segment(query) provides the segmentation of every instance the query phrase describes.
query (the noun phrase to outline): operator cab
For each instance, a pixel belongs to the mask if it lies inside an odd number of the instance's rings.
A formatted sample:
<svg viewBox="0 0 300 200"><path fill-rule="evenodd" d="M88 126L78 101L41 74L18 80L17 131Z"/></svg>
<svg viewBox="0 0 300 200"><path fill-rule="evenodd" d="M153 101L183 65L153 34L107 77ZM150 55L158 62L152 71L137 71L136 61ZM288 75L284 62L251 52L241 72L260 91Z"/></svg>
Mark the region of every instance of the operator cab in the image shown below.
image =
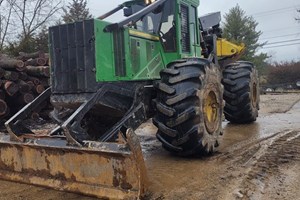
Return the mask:
<svg viewBox="0 0 300 200"><path fill-rule="evenodd" d="M162 6L160 6L151 12L147 14L137 21L135 23L129 24L128 28L129 27L148 34L159 35L162 44L166 52L173 52L177 50L176 41L176 29L175 6L175 1L168 1ZM140 11L152 3L147 1L132 5L123 9L124 15L125 17L129 17L134 14Z"/></svg>
<svg viewBox="0 0 300 200"><path fill-rule="evenodd" d="M158 36L165 53L176 53L178 56L172 56L172 60L184 57L201 56L199 29L199 22L197 18L197 8L199 4L199 0L190 0L186 1L180 0L135 0L124 3L122 9L126 19L118 23L120 25L119 28L123 28L127 27L148 34ZM159 3L162 2L160 6L154 6ZM149 8L153 6L153 9Z"/></svg>

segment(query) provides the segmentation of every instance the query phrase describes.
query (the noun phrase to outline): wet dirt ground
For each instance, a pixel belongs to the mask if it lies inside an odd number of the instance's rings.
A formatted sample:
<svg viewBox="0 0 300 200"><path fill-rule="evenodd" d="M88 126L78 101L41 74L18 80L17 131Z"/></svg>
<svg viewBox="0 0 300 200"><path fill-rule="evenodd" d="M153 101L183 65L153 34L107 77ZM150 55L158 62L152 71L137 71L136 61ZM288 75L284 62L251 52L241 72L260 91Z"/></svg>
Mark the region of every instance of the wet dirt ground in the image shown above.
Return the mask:
<svg viewBox="0 0 300 200"><path fill-rule="evenodd" d="M200 157L186 158L176 157L163 150L160 144L155 137L156 128L149 123L144 124L135 132L141 137L143 152L145 157L150 183L150 195L147 199L191 199L195 200L202 199L220 199L224 200L241 199L271 199L285 199L300 200L300 94L283 94L279 95L262 95L260 115L256 123L245 125L234 125L227 122L223 122L224 134L221 140L221 145L216 153L210 157ZM33 200L42 199L48 200L77 199L90 200L95 198L85 197L79 195L42 188L4 181L0 181L0 200L21 200L29 199Z"/></svg>

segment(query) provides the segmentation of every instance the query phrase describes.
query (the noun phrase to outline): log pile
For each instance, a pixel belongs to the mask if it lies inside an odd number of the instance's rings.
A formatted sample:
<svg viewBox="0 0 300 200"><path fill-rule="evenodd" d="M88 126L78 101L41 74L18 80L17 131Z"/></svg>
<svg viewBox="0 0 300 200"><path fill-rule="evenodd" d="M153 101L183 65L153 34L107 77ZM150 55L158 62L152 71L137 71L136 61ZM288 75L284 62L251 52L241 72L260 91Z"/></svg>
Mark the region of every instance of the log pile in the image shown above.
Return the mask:
<svg viewBox="0 0 300 200"><path fill-rule="evenodd" d="M49 79L50 75L49 62L49 55L45 53L39 51L34 53L26 53L20 52L18 57L13 58L8 56L5 54L0 54L0 119L3 119L9 117L18 111L27 104L32 101L47 88L49 87ZM36 110L38 111L34 112L31 117L35 118L40 116L41 112L39 112L50 105L45 104Z"/></svg>

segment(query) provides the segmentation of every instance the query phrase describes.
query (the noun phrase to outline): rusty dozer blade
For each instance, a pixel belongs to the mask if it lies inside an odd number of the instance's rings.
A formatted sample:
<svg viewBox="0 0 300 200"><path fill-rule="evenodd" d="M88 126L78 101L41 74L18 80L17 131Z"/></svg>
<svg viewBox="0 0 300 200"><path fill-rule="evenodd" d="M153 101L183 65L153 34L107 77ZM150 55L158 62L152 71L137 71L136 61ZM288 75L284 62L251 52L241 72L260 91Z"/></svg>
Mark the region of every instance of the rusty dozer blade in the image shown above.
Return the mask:
<svg viewBox="0 0 300 200"><path fill-rule="evenodd" d="M131 107L117 123L104 133L102 138L93 141L81 126L81 122L86 113L90 111L113 86L107 85L100 88L77 108L73 112L70 116L53 130L45 134L36 133L23 123L29 114L43 102L50 98L51 94L51 88L47 89L32 102L27 105L7 121L5 125L10 135L0 136L0 178L15 181L48 187L61 190L84 194L92 196L116 199L138 199L145 195L147 187L147 174L139 140L133 130L147 119L147 113L144 104L141 100L142 93L139 92L140 88L136 90L134 99Z"/></svg>
<svg viewBox="0 0 300 200"><path fill-rule="evenodd" d="M123 135L123 143L108 143L102 142L86 141L87 147L75 147L67 146L66 140L61 138L43 137L38 139L28 138L24 138L24 143L11 141L7 135L0 136L0 178L8 180L32 184L51 188L94 196L115 199L138 199L145 195L147 184L147 177L146 170L138 137L135 134L132 129L127 129L126 134Z"/></svg>

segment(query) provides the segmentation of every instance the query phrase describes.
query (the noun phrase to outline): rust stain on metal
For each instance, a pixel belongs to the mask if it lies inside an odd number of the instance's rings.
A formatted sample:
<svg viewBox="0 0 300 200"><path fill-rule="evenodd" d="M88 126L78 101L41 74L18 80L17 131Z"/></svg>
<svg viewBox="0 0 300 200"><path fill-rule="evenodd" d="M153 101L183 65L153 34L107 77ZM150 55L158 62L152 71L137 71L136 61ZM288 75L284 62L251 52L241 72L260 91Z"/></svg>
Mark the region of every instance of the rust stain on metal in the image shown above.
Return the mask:
<svg viewBox="0 0 300 200"><path fill-rule="evenodd" d="M64 190L103 198L108 197L114 199L134 199L142 197L145 194L146 188L144 181L147 180L144 161L138 158L138 149L133 145L139 145L139 143L132 144L131 140L128 144L129 148L124 148L124 145L105 145L100 150L95 148L90 149L65 146L48 146L31 143L26 144L15 142L11 142L2 138L0 141L0 178L8 180L26 183L48 187L60 190Z"/></svg>
<svg viewBox="0 0 300 200"><path fill-rule="evenodd" d="M126 165L125 164L122 160L120 163L116 164L113 165L114 172L113 183L114 187L121 187L122 189L129 190L133 188L133 186L129 183L127 182L127 178L126 169L125 169L122 167Z"/></svg>

